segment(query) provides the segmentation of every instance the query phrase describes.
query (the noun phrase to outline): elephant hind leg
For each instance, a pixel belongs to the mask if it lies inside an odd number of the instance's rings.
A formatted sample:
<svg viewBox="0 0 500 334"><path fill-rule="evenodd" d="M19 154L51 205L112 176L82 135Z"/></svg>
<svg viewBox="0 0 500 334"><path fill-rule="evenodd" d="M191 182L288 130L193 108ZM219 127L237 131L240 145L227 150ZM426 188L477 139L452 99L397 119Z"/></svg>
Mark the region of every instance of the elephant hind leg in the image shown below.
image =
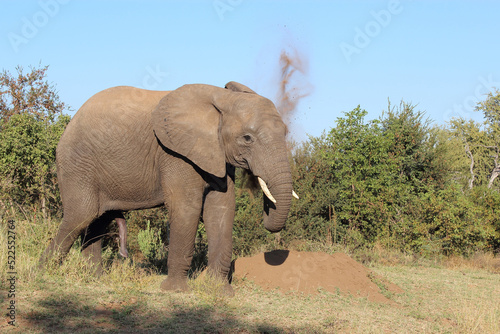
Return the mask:
<svg viewBox="0 0 500 334"><path fill-rule="evenodd" d="M95 192L90 189L82 190L74 196L69 196L61 193L64 211L62 222L55 237L45 250L40 259L39 267L42 268L50 259L55 258L56 263L60 263L64 260L75 241L84 231L98 216L98 202L92 199L97 198Z"/></svg>
<svg viewBox="0 0 500 334"><path fill-rule="evenodd" d="M78 236L82 234L86 227L94 221L97 215L90 214L77 216L72 216L71 219L65 213L63 220L55 237L50 243L43 253L39 262L39 266L43 267L50 259L55 258L56 263L61 263L65 258Z"/></svg>

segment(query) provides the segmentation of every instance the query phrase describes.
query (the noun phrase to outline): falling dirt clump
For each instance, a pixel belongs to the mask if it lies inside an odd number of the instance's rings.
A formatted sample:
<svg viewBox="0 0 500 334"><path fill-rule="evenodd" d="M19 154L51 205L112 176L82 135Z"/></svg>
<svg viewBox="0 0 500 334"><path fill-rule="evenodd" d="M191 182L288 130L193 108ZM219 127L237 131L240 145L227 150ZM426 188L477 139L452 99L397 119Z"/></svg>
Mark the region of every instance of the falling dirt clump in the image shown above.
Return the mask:
<svg viewBox="0 0 500 334"><path fill-rule="evenodd" d="M283 250L278 250L270 252L261 253L252 257L240 258L235 261L234 277L249 279L268 291L277 288L281 291L298 291L306 293L317 293L320 288L333 293L339 292L359 297L365 297L372 301L388 303L393 302L383 295L379 285L383 285L386 290L393 293L400 293L404 291L395 285L377 278L369 269L358 263L344 253L336 253L332 255L320 252L299 252Z"/></svg>

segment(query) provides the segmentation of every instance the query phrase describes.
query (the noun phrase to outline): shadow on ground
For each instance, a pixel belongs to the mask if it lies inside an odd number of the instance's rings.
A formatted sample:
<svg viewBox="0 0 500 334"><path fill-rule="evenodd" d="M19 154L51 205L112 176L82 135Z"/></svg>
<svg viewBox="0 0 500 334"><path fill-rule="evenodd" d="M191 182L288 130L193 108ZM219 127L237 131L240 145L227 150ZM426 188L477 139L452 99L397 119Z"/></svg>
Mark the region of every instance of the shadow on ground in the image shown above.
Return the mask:
<svg viewBox="0 0 500 334"><path fill-rule="evenodd" d="M235 316L235 312L223 307L218 308L203 305L187 306L188 303L175 302L176 298L171 298L165 293L165 307L159 309L147 308L145 301L139 301L134 297L124 301L98 304L85 294L76 293L48 293L40 291L35 293L29 304L23 306L23 302L19 302L19 312L16 327L8 326L0 326L0 332L21 333L163 333L279 333L290 332L266 323L250 322L242 321ZM145 292L139 299L149 298Z"/></svg>

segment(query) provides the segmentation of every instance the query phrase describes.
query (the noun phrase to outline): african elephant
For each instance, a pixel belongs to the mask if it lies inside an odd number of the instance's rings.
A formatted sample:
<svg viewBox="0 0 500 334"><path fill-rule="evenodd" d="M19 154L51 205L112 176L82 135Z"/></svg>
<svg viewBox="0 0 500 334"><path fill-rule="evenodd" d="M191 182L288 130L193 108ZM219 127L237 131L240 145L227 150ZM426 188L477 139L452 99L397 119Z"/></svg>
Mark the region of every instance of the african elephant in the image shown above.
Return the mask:
<svg viewBox="0 0 500 334"><path fill-rule="evenodd" d="M62 261L78 236L83 235L83 250L98 266L101 261L102 237L109 223L120 216L122 211L150 208L166 204L170 215L170 239L168 259L168 275L161 285L164 290L187 290L187 273L193 256L195 236L201 215L206 228L209 249L208 270L213 274L226 278L231 265L232 243L232 227L235 211L235 192L234 188L235 166L247 169L258 178L265 194L263 209L264 213L263 224L270 232L279 232L284 226L292 200L292 181L285 140L287 129L273 103L242 84L230 82L223 88L200 84L185 85L173 91L151 91L123 86L107 89L91 97L77 112L67 127L57 147L57 171L63 207L63 220L55 237L42 255L42 264L57 253ZM226 292L232 294L232 289L228 282Z"/></svg>

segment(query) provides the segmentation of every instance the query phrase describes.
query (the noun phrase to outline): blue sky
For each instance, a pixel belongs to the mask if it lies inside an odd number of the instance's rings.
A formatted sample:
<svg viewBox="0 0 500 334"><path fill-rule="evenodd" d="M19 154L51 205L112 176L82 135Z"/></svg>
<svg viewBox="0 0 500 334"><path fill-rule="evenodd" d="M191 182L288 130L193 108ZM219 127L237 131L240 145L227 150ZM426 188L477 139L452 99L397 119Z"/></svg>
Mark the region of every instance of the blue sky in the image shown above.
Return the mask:
<svg viewBox="0 0 500 334"><path fill-rule="evenodd" d="M282 51L300 55L306 65L304 74L299 72L292 85L311 93L299 102L292 126L295 140L305 140L308 134L316 136L335 125L335 119L358 105L367 110L369 119L378 118L386 107L389 98L394 106L401 100L414 103L439 125L457 116L482 121L482 115L473 111L473 107L493 87L500 87L500 1L281 1L221 0L195 1L21 0L1 0L0 5L0 68L14 72L16 66L49 65L48 78L56 87L62 100L73 108L72 114L93 94L111 86L126 85L159 90L171 90L187 83L203 83L221 86L232 80L243 83L272 100L276 99L280 75L279 58Z"/></svg>

